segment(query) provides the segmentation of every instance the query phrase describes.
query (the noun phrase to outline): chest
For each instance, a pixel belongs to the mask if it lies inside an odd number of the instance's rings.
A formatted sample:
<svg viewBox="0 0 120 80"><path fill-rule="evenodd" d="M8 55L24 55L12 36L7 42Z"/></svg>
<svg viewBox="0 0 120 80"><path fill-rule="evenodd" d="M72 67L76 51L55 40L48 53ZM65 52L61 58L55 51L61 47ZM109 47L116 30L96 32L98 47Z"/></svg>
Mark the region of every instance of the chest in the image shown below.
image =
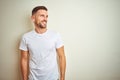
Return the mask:
<svg viewBox="0 0 120 80"><path fill-rule="evenodd" d="M55 47L56 39L52 37L32 37L26 42L28 42L27 45L29 50L32 51L49 51L55 49Z"/></svg>

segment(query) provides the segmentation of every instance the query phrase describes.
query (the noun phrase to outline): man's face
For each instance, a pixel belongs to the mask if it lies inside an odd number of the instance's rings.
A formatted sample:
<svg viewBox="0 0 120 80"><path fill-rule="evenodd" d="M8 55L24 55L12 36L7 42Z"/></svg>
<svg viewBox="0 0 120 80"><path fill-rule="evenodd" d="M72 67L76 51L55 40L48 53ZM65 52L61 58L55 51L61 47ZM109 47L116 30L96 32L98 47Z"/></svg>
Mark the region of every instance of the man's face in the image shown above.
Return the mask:
<svg viewBox="0 0 120 80"><path fill-rule="evenodd" d="M40 28L46 28L47 26L48 13L46 10L39 10L31 17L33 17L33 21L36 26Z"/></svg>

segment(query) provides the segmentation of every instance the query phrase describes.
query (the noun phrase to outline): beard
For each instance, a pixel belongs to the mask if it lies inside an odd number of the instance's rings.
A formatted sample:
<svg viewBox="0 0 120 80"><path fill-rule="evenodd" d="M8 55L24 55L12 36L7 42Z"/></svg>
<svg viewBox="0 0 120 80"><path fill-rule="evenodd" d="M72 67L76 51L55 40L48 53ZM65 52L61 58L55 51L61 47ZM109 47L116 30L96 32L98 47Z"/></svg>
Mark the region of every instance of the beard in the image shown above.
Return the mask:
<svg viewBox="0 0 120 80"><path fill-rule="evenodd" d="M43 20L45 21L39 22L40 23L35 22L35 25L38 26L38 27L43 29L47 27L47 21Z"/></svg>

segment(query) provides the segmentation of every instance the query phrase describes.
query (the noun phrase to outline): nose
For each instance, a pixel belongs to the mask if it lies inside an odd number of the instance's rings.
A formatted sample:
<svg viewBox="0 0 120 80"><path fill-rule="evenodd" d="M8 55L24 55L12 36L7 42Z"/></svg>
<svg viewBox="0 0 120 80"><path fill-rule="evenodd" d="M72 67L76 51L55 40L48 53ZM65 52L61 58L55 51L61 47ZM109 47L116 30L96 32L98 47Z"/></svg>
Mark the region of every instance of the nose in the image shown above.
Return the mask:
<svg viewBox="0 0 120 80"><path fill-rule="evenodd" d="M47 21L48 17L46 16L45 15L44 20Z"/></svg>

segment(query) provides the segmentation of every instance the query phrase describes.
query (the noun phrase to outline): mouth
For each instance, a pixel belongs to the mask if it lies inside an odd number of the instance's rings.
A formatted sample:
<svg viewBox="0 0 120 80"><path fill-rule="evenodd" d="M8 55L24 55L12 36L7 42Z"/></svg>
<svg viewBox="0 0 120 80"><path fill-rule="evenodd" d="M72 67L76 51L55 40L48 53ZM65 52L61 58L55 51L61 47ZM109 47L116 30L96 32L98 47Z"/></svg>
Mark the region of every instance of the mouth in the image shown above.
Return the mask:
<svg viewBox="0 0 120 80"><path fill-rule="evenodd" d="M46 20L45 22L44 20L43 24L47 24Z"/></svg>
<svg viewBox="0 0 120 80"><path fill-rule="evenodd" d="M47 21L43 21L42 23L43 25L47 25Z"/></svg>

